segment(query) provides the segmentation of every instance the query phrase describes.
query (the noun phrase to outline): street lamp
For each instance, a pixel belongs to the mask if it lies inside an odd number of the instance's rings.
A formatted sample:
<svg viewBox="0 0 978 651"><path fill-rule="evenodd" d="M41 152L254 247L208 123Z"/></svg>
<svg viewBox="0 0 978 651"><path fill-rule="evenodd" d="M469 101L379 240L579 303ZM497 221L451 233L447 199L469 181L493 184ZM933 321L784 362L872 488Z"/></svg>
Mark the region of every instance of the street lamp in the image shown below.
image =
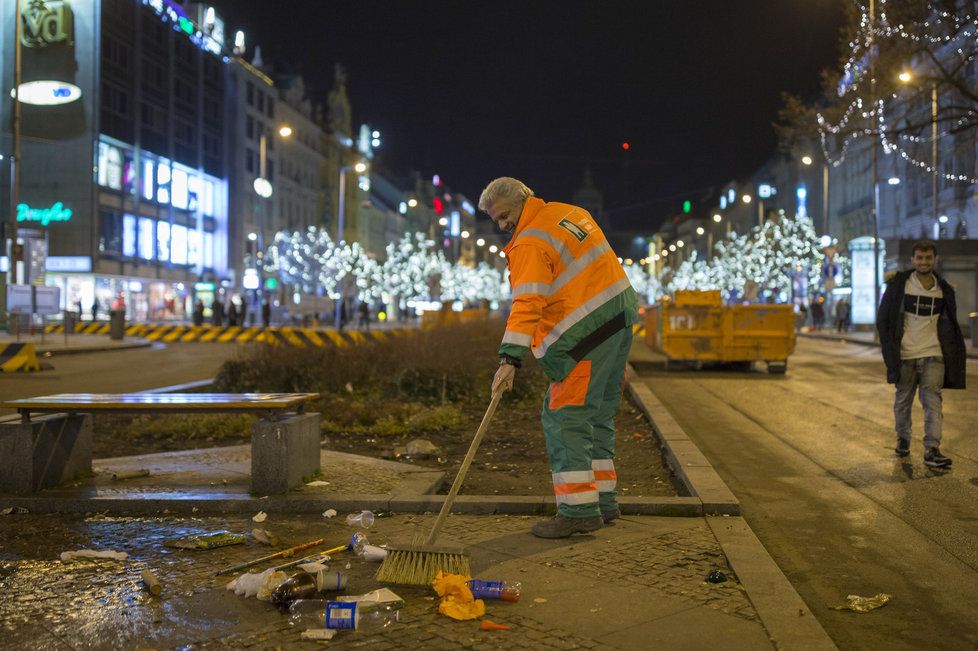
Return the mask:
<svg viewBox="0 0 978 651"><path fill-rule="evenodd" d="M828 162L823 159L822 168L822 197L823 219L823 226L822 230L823 234L828 234L829 230L829 169ZM802 164L807 167L813 165L813 158L809 155L804 155L801 159Z"/></svg>
<svg viewBox="0 0 978 651"><path fill-rule="evenodd" d="M347 172L352 170L358 174L363 174L367 169L367 165L362 161L358 161L355 165L351 166L345 165L341 165L339 171L338 221L337 228L337 245L345 241L345 189L346 181L345 177ZM341 308L344 297L341 287L340 296L335 305L335 310L334 325L338 331L341 324Z"/></svg>
<svg viewBox="0 0 978 651"><path fill-rule="evenodd" d="M938 141L937 122L938 104L936 83L931 83L931 158L932 176L931 180L932 200L932 219L938 220ZM913 80L912 72L904 71L899 74L898 78L902 83L906 84Z"/></svg>
<svg viewBox="0 0 978 651"><path fill-rule="evenodd" d="M254 181L253 186L256 193L262 199L269 199L273 193L273 188L267 177L267 138L263 128L259 138L260 159L259 164L259 176ZM264 250L264 201L259 201L257 241L259 252ZM284 138L291 136L293 130L287 125L282 125L279 130L280 136Z"/></svg>

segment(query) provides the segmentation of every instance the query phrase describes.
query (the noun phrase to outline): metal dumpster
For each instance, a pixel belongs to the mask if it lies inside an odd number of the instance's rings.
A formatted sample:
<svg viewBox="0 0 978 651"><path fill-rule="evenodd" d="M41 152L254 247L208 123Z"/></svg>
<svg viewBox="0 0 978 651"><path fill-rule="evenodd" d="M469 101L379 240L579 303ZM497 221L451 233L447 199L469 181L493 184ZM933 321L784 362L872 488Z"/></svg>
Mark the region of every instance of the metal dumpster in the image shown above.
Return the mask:
<svg viewBox="0 0 978 651"><path fill-rule="evenodd" d="M667 368L673 362L738 362L751 364L756 361L766 362L769 373L783 374L786 370L788 357L795 348L794 314L792 306L767 304L723 306L719 291L690 291L676 291L676 298L648 309L646 313L646 342L650 347L663 353L667 359Z"/></svg>

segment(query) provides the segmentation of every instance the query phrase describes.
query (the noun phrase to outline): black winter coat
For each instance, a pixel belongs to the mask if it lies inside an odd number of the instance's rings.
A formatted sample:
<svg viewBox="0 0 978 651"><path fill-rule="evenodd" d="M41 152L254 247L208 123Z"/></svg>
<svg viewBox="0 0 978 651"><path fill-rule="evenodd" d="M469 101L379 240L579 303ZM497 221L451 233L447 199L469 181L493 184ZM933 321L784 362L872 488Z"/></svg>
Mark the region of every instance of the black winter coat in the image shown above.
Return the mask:
<svg viewBox="0 0 978 651"><path fill-rule="evenodd" d="M887 383L895 384L899 379L901 363L900 350L904 327L904 310L905 284L914 270L900 271L887 282L877 315L877 326L884 360L887 370ZM943 293L943 308L938 318L937 333L945 363L944 389L964 389L966 380L966 362L967 356L963 336L956 317L956 301L953 287L934 273Z"/></svg>

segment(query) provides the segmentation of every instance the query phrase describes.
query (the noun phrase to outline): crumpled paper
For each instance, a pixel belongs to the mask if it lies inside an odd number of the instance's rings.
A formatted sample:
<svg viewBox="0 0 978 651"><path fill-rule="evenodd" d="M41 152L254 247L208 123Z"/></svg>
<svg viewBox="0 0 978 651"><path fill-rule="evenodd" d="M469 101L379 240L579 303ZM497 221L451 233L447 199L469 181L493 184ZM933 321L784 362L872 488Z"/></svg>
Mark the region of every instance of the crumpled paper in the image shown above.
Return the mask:
<svg viewBox="0 0 978 651"><path fill-rule="evenodd" d="M460 621L475 619L485 615L485 604L483 600L474 598L467 582L471 578L461 575L449 574L440 570L431 584L438 595L442 597L438 610L441 614Z"/></svg>
<svg viewBox="0 0 978 651"><path fill-rule="evenodd" d="M847 595L847 603L843 605L832 607L836 610L850 610L860 613L865 613L885 605L893 596L885 593L878 593L872 597L864 597L857 595Z"/></svg>
<svg viewBox="0 0 978 651"><path fill-rule="evenodd" d="M61 562L67 562L71 560L82 558L109 559L110 560L125 560L128 556L127 552L120 552L109 550L99 550L81 549L83 550L61 552Z"/></svg>

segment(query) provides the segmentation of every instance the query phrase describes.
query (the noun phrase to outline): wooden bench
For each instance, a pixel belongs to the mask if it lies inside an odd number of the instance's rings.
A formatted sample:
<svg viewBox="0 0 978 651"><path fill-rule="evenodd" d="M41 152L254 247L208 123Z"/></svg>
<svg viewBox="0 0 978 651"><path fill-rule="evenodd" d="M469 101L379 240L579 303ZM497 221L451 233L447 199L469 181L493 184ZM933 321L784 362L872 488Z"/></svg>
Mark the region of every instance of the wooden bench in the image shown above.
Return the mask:
<svg viewBox="0 0 978 651"><path fill-rule="evenodd" d="M159 414L255 413L261 416L252 427L252 463L251 492L257 494L284 493L302 483L302 479L319 471L320 445L319 413L305 413L305 404L318 398L318 393L264 394L167 393L128 393L124 394L61 394L0 402L0 409L16 409L21 415L20 422L0 423L0 493L32 493L76 477L92 470L92 438L91 413Z"/></svg>

